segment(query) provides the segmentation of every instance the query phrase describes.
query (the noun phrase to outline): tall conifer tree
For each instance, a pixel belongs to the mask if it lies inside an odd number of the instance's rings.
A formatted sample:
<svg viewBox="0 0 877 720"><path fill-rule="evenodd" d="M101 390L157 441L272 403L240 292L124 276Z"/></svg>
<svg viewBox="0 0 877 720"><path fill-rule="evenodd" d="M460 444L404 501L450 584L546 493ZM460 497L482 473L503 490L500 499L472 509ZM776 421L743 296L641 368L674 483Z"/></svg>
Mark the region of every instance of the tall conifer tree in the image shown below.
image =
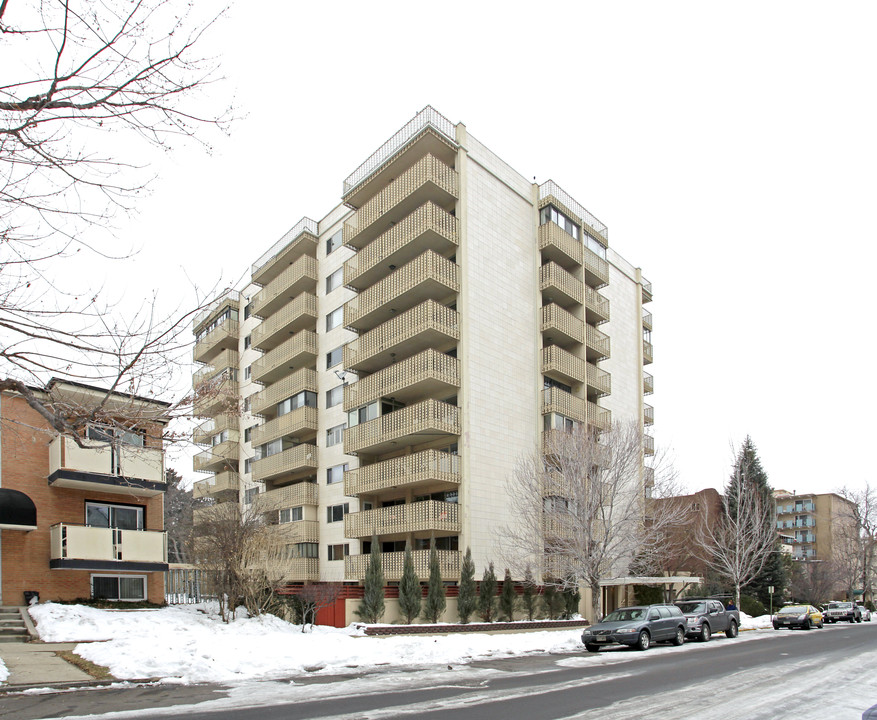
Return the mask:
<svg viewBox="0 0 877 720"><path fill-rule="evenodd" d="M415 570L413 556L409 544L404 552L403 571L399 587L399 602L400 612L408 625L421 613L422 600L422 592L420 582Z"/></svg>
<svg viewBox="0 0 877 720"><path fill-rule="evenodd" d="M471 549L467 547L463 560L461 568L461 577L458 598L458 613L462 624L468 624L471 616L475 611L477 606L477 597L475 577L475 569L471 553Z"/></svg>

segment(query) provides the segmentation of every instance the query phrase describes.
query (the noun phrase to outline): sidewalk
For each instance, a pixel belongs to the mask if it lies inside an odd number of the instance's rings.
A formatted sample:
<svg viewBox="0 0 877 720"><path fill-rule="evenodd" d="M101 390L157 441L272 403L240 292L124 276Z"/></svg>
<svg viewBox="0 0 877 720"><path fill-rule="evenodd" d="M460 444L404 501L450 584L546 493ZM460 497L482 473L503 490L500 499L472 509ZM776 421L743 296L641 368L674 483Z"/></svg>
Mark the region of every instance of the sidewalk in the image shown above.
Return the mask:
<svg viewBox="0 0 877 720"><path fill-rule="evenodd" d="M0 691L21 690L31 687L75 687L107 683L96 680L90 675L54 654L58 651L72 650L78 643L49 643L32 642L28 643L0 643L0 657L10 673L6 683L0 685Z"/></svg>

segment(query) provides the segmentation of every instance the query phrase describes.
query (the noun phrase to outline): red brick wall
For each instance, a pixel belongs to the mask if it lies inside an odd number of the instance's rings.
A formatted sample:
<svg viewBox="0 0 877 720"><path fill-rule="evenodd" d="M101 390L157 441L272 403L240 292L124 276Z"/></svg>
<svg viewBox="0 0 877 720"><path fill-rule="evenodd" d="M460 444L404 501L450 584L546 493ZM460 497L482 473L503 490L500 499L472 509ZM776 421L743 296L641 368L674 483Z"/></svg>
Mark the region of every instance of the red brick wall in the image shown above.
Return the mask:
<svg viewBox="0 0 877 720"><path fill-rule="evenodd" d="M2 487L18 490L27 494L36 505L38 529L30 532L2 530L0 538L2 554L2 598L4 606L23 603L23 590L39 591L41 600L69 600L90 597L90 571L50 570L50 527L60 522L85 524L85 500L144 505L146 530L163 530L163 494L150 498L52 487L48 485L49 465L49 445L54 436L46 431L47 423L21 397L2 395L0 401L2 444ZM164 602L163 573L147 573L148 599L153 602Z"/></svg>

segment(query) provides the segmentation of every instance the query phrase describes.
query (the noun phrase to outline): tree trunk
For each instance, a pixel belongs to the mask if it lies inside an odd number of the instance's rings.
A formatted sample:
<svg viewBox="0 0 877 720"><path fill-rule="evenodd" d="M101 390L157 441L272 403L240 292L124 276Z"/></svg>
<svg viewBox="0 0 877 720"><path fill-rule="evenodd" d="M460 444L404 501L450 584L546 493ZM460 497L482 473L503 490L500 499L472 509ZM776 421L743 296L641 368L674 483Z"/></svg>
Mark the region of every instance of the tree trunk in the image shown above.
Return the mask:
<svg viewBox="0 0 877 720"><path fill-rule="evenodd" d="M598 622L602 619L601 608L601 590L599 582L592 582L588 585L591 591L591 603L593 618L591 622L594 623Z"/></svg>

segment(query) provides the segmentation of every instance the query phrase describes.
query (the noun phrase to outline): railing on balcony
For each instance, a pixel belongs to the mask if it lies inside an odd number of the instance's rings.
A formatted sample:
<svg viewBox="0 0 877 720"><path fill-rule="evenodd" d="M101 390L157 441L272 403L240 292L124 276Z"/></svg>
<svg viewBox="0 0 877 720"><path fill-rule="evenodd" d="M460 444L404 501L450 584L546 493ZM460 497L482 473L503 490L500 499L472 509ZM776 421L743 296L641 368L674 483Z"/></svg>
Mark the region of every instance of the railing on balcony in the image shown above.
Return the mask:
<svg viewBox="0 0 877 720"><path fill-rule="evenodd" d="M256 461L252 464L253 480L257 482L307 470L316 470L318 466L318 455L317 446L310 444L302 444Z"/></svg>
<svg viewBox="0 0 877 720"><path fill-rule="evenodd" d="M267 317L289 299L306 290L313 293L316 289L316 285L318 277L317 259L308 255L301 257L285 269L274 279L254 296L251 302L251 314L261 318Z"/></svg>
<svg viewBox="0 0 877 720"><path fill-rule="evenodd" d="M315 329L318 314L317 309L317 299L315 295L306 292L300 294L259 325L254 328L251 337L251 344L256 349L268 351L276 347L293 333L306 329Z"/></svg>
<svg viewBox="0 0 877 720"><path fill-rule="evenodd" d="M277 381L251 397L251 409L254 414L273 417L276 413L276 405L281 402L303 391L318 392L317 371L311 368L302 368Z"/></svg>
<svg viewBox="0 0 877 720"><path fill-rule="evenodd" d="M583 258L583 244L555 223L548 222L540 225L538 233L540 251L548 258L566 267L581 266Z"/></svg>
<svg viewBox="0 0 877 720"><path fill-rule="evenodd" d="M643 303L652 302L652 284L644 278L642 278L642 299Z"/></svg>
<svg viewBox="0 0 877 720"><path fill-rule="evenodd" d="M559 265L552 261L540 267L540 289L545 297L557 304L563 306L568 306L572 304L583 304L584 296L584 287L581 281L577 279Z"/></svg>
<svg viewBox="0 0 877 720"><path fill-rule="evenodd" d="M540 207L546 200L555 199L585 225L587 230L597 237L601 237L608 242L608 228L567 193L551 179L539 186Z"/></svg>
<svg viewBox="0 0 877 720"><path fill-rule="evenodd" d="M224 431L239 431L240 417L235 414L219 414L219 415L206 421L197 427L193 434L193 439L196 444L203 445L210 445L212 437Z"/></svg>
<svg viewBox="0 0 877 720"><path fill-rule="evenodd" d="M653 328L652 314L649 312L643 311L642 316L642 323L644 328L648 330L652 330Z"/></svg>
<svg viewBox="0 0 877 720"><path fill-rule="evenodd" d="M240 475L235 472L228 471L216 473L212 478L198 481L193 484L193 497L200 498L216 495L222 493L239 492L240 486Z"/></svg>
<svg viewBox="0 0 877 720"><path fill-rule="evenodd" d="M655 448L654 437L647 435L643 435L644 454L647 456L651 456L655 454Z"/></svg>
<svg viewBox="0 0 877 720"><path fill-rule="evenodd" d="M648 404L644 404L643 409L644 424L647 426L650 426L654 424L654 408Z"/></svg>
<svg viewBox="0 0 877 720"><path fill-rule="evenodd" d="M581 422L586 422L588 415L587 403L584 399L576 397L561 389L552 387L543 389L542 408L542 414L557 413L574 420Z"/></svg>
<svg viewBox="0 0 877 720"><path fill-rule="evenodd" d="M83 440L85 447L80 447L72 438L57 436L49 444L49 471L50 477L69 471L85 474L94 474L116 478L120 485L126 486L129 480L135 479L164 484L166 480L164 474L163 453L161 449L139 447L120 442L100 442L92 440ZM62 488L65 482L60 477L52 483ZM137 489L132 485L130 489L132 493Z"/></svg>
<svg viewBox="0 0 877 720"><path fill-rule="evenodd" d="M608 335L590 325L586 325L585 328L586 333L585 342L587 350L587 355L590 360L595 360L604 359L610 357L611 341Z"/></svg>
<svg viewBox="0 0 877 720"><path fill-rule="evenodd" d="M251 272L253 282L259 284L269 276L280 260L292 261L301 253L313 252L316 248L319 231L317 222L305 216L252 265Z"/></svg>
<svg viewBox="0 0 877 720"><path fill-rule="evenodd" d="M193 352L193 358L195 362L208 363L223 349L233 349L237 348L239 325L237 320L228 319L196 342Z"/></svg>
<svg viewBox="0 0 877 720"><path fill-rule="evenodd" d="M86 526L68 523L60 523L50 527L50 560L62 562L68 560L152 563L167 564L167 546L166 533L161 531L133 530Z"/></svg>
<svg viewBox="0 0 877 720"><path fill-rule="evenodd" d="M542 363L541 370L544 375L560 380L575 383L584 383L587 379L586 361L572 354L560 347L552 345L542 349Z"/></svg>
<svg viewBox="0 0 877 720"><path fill-rule="evenodd" d="M208 366L202 368L193 374L193 386L197 386L202 383L210 380L217 375L230 369L236 369L239 364L239 352L235 349L226 349L217 355Z"/></svg>
<svg viewBox="0 0 877 720"><path fill-rule="evenodd" d="M609 283L609 266L607 261L598 255L588 247L583 246L583 256L582 263L585 269L587 284L593 287L598 288L603 287Z"/></svg>
<svg viewBox="0 0 877 720"><path fill-rule="evenodd" d="M344 491L346 496L354 496L382 491L387 489L425 484L436 484L459 485L461 478L459 456L438 450L427 450L361 467L344 473Z"/></svg>
<svg viewBox="0 0 877 720"><path fill-rule="evenodd" d="M316 521L302 520L268 526L269 537L278 544L285 545L297 543L308 542L314 543L319 542L319 523Z"/></svg>
<svg viewBox="0 0 877 720"><path fill-rule="evenodd" d="M319 499L319 488L316 482L300 482L295 484L258 494L253 500L253 510L257 513L269 513L289 508L307 505L318 505Z"/></svg>
<svg viewBox="0 0 877 720"><path fill-rule="evenodd" d="M584 286L585 296L585 305L587 312L586 314L589 321L598 323L607 322L610 318L610 301L591 287Z"/></svg>
<svg viewBox="0 0 877 720"><path fill-rule="evenodd" d="M388 445L406 438L413 442L419 439L423 441L444 435L460 435L459 409L455 406L438 400L430 399L344 430L344 452L349 454L372 448Z"/></svg>
<svg viewBox="0 0 877 720"><path fill-rule="evenodd" d="M264 424L252 428L251 441L254 447L285 436L297 436L301 438L310 438L318 431L318 408L305 406L291 411Z"/></svg>
<svg viewBox="0 0 877 720"><path fill-rule="evenodd" d="M557 345L559 340L565 339L569 342L576 343L583 343L585 338L585 324L582 319L576 317L558 305L552 303L542 306L541 313L542 317L541 328L542 333L552 332L554 334L547 340Z"/></svg>
<svg viewBox="0 0 877 720"><path fill-rule="evenodd" d="M239 291L230 289L222 293L217 299L213 301L204 309L195 315L193 322L193 331L197 334L198 328L218 310L224 305L228 305L232 307L238 308L241 300L241 295Z"/></svg>
<svg viewBox="0 0 877 720"><path fill-rule="evenodd" d="M235 439L220 443L203 452L196 454L193 461L194 470L198 472L219 472L232 466L236 467L239 457L239 450L240 446L235 432L231 434L235 436Z"/></svg>
<svg viewBox="0 0 877 720"><path fill-rule="evenodd" d="M427 393L442 391L446 394L449 389L460 386L460 364L458 359L432 349L428 349L423 352L394 364L344 387L344 409L348 410L366 404L383 397L393 396L401 402L406 402L411 391L417 392L421 397Z"/></svg>
<svg viewBox="0 0 877 720"><path fill-rule="evenodd" d="M429 153L404 172L389 185L368 201L344 224L343 237L345 244L359 250L377 235L372 226L385 214L406 201L410 201L418 190L429 185L440 191L448 199L458 198L458 173Z"/></svg>
<svg viewBox="0 0 877 720"><path fill-rule="evenodd" d="M230 378L232 370L226 369L226 374L217 376L194 387L195 397L193 404L193 415L201 417L210 417L225 413L237 413L239 404L239 386L237 381Z"/></svg>
<svg viewBox="0 0 877 720"><path fill-rule="evenodd" d="M345 514L345 538L369 538L376 534L380 536L407 533L440 532L460 532L460 525L458 512L459 506L455 503L429 500Z"/></svg>
<svg viewBox="0 0 877 720"><path fill-rule="evenodd" d="M611 394L611 374L597 367L591 363L586 363L587 377L587 385L589 390L589 394L595 394L598 396L603 396Z"/></svg>
<svg viewBox="0 0 877 720"><path fill-rule="evenodd" d="M652 375L644 371L643 374L643 389L644 395L648 395L654 393L654 379Z"/></svg>
<svg viewBox="0 0 877 720"><path fill-rule="evenodd" d="M345 346L343 350L343 364L345 368L353 370L371 369L379 356L387 358L383 365L389 364L390 353L415 352L439 341L459 340L459 313L433 300L429 300L397 316L377 327L365 333Z"/></svg>
<svg viewBox="0 0 877 720"><path fill-rule="evenodd" d="M653 362L653 346L649 341L643 340L643 358L644 364L648 364Z"/></svg>
<svg viewBox="0 0 877 720"><path fill-rule="evenodd" d="M610 428L612 421L611 411L601 407L595 403L588 401L587 405L588 411L588 422L599 429L606 430Z"/></svg>
<svg viewBox="0 0 877 720"><path fill-rule="evenodd" d="M448 581L459 580L460 576L461 555L459 551L437 551L438 562L442 581ZM400 552L381 553L383 574L386 581L397 581L401 579L403 571L404 553ZM367 571L370 555L351 555L345 558L345 577L349 580L364 580ZM429 563L430 550L416 550L411 553L413 558L415 571L419 579L423 581L429 579L430 568Z"/></svg>
<svg viewBox="0 0 877 720"><path fill-rule="evenodd" d="M318 558L290 558L282 561L282 566L284 573L284 580L288 582L291 581L318 581L320 578Z"/></svg>
<svg viewBox="0 0 877 720"><path fill-rule="evenodd" d="M254 381L267 384L276 380L288 373L291 365L296 364L300 366L311 363L317 356L317 334L309 330L302 330L274 349L264 355L253 363L251 373Z"/></svg>
<svg viewBox="0 0 877 720"><path fill-rule="evenodd" d="M401 312L426 299L440 300L460 290L460 270L459 265L429 250L344 304L344 325L356 329L368 329L391 317L396 312ZM370 316L378 316L377 320Z"/></svg>

